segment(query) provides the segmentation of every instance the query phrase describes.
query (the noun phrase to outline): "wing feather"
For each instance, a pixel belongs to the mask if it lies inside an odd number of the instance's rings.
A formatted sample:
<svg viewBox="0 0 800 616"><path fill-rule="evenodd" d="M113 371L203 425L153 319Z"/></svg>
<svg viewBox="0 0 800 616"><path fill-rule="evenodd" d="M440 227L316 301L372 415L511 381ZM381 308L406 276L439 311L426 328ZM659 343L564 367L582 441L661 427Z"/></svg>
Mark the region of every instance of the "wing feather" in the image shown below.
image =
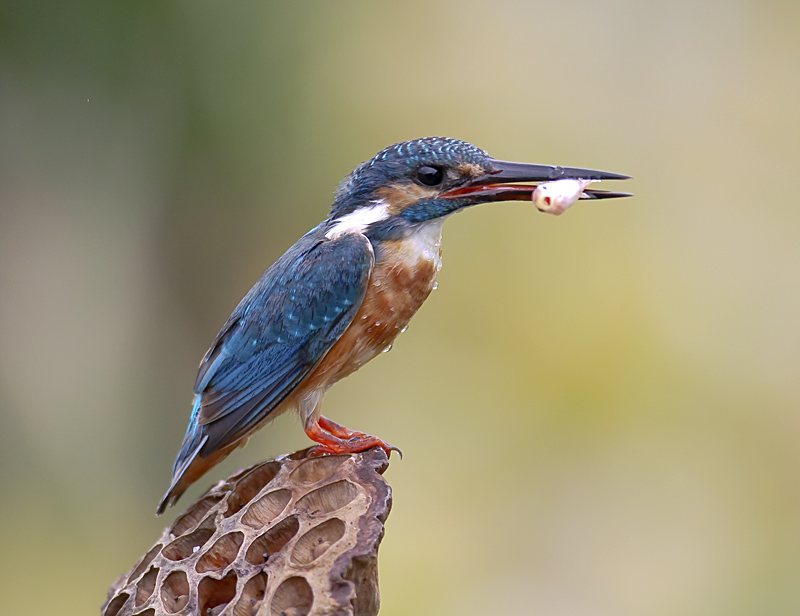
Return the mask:
<svg viewBox="0 0 800 616"><path fill-rule="evenodd" d="M235 310L216 338L201 364L194 390L199 399L191 421L203 426L202 433L207 439L199 454L204 457L241 438L267 417L297 386L333 345L352 321L365 295L374 258L370 243L362 234L343 235L331 240L324 239L321 233L312 231L303 238L266 272Z"/></svg>

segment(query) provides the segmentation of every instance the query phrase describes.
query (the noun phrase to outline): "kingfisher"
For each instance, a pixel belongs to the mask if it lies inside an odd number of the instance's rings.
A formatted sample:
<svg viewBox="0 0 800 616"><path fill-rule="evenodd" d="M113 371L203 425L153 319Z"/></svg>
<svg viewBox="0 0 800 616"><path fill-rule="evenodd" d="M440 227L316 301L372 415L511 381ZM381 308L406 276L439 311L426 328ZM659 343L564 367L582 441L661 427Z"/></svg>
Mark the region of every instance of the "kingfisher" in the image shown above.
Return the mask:
<svg viewBox="0 0 800 616"><path fill-rule="evenodd" d="M621 180L630 176L588 169L512 162L494 159L485 151L469 143L452 138L428 137L394 144L357 167L338 187L327 218L297 241L261 277L229 316L200 363L189 424L174 466L171 484L157 508L158 515L176 502L186 488L248 440L249 436L269 421L291 409L299 415L307 435L317 443L310 455L356 453L378 446L388 454L400 450L377 437L347 428L321 415L321 403L328 388L389 348L435 287L441 264L441 238L443 222L452 214L481 203L531 199L537 186L564 179ZM587 189L579 195L583 200L629 196L625 193Z"/></svg>

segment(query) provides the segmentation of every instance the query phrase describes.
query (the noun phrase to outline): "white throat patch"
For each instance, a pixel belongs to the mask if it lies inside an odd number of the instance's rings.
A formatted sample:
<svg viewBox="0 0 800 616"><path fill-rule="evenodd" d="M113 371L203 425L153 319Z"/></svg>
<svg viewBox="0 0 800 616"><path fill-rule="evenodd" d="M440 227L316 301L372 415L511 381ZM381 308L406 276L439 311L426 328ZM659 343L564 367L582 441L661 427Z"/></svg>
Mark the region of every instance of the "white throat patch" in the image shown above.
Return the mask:
<svg viewBox="0 0 800 616"><path fill-rule="evenodd" d="M389 218L388 206L384 201L375 200L372 206L360 208L352 212L341 217L336 222L324 236L328 239L332 239L348 233L363 233L369 225Z"/></svg>

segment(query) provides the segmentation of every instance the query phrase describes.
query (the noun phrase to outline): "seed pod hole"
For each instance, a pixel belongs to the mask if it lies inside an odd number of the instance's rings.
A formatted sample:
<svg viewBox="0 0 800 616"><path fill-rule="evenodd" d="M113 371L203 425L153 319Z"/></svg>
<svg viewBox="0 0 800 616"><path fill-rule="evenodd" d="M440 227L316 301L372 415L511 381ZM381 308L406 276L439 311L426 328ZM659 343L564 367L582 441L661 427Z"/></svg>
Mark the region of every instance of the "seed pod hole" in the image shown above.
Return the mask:
<svg viewBox="0 0 800 616"><path fill-rule="evenodd" d="M195 568L198 573L202 573L214 570L222 570L234 561L238 553L240 547L244 539L244 534L240 532L234 532L223 536L218 539L207 552L203 554L196 564Z"/></svg>
<svg viewBox="0 0 800 616"><path fill-rule="evenodd" d="M241 596L234 607L232 616L254 616L258 611L264 598L267 581L267 575L264 571L248 580L243 589Z"/></svg>
<svg viewBox="0 0 800 616"><path fill-rule="evenodd" d="M267 494L254 502L249 506L242 519L245 524L254 528L260 528L269 524L279 515L283 512L291 498L291 491L285 489L281 489Z"/></svg>
<svg viewBox="0 0 800 616"><path fill-rule="evenodd" d="M168 559L174 561L179 561L189 557L198 551L210 538L214 532L214 528L204 524L200 528L187 535L180 537L165 547L162 553Z"/></svg>
<svg viewBox="0 0 800 616"><path fill-rule="evenodd" d="M345 529L345 525L343 521L337 518L333 518L311 529L299 538L294 548L292 555L292 561L298 564L303 565L309 564L321 556L335 543L344 535Z"/></svg>
<svg viewBox="0 0 800 616"><path fill-rule="evenodd" d="M300 499L297 503L297 508L306 508L311 514L332 512L343 507L355 499L358 493L357 487L345 479L319 488L309 493Z"/></svg>
<svg viewBox="0 0 800 616"><path fill-rule="evenodd" d="M201 580L198 587L198 604L199 610L198 614L204 616L216 616L222 612L227 605L235 596L237 580L235 574L232 572L220 581L210 577L206 577Z"/></svg>
<svg viewBox="0 0 800 616"><path fill-rule="evenodd" d="M153 592L159 571L159 569L155 567L151 567L149 571L139 581L136 586L137 589L134 601L134 607L140 607L149 599Z"/></svg>
<svg viewBox="0 0 800 616"><path fill-rule="evenodd" d="M331 475L349 456L326 456L308 459L291 473L291 480L302 483L307 484L315 483L331 476Z"/></svg>
<svg viewBox="0 0 800 616"><path fill-rule="evenodd" d="M130 595L126 593L121 593L115 597L107 606L104 612L103 616L117 616L121 609L128 600Z"/></svg>
<svg viewBox="0 0 800 616"><path fill-rule="evenodd" d="M297 517L293 515L286 518L277 524L255 540L251 545L246 554L246 560L251 564L256 565L260 565L264 563L268 560L269 556L278 552L293 538L299 529L299 523Z"/></svg>
<svg viewBox="0 0 800 616"><path fill-rule="evenodd" d="M216 495L203 498L197 502L174 522L170 530L171 533L176 537L180 536L189 531L193 530L205 516L211 508L219 502L223 498L222 495Z"/></svg>
<svg viewBox="0 0 800 616"><path fill-rule="evenodd" d="M295 576L284 580L276 590L270 606L270 612L271 616L307 616L311 609L313 602L313 592L309 584L303 577Z"/></svg>
<svg viewBox="0 0 800 616"><path fill-rule="evenodd" d="M182 610L188 603L190 596L190 590L186 573L180 570L175 570L164 581L161 587L160 598L165 610L169 613L173 614Z"/></svg>
<svg viewBox="0 0 800 616"><path fill-rule="evenodd" d="M257 495L278 473L281 467L280 463L276 462L269 462L258 466L238 481L235 487L228 495L227 499L228 507L224 517L228 517L239 511Z"/></svg>
<svg viewBox="0 0 800 616"><path fill-rule="evenodd" d="M128 584L140 576L147 568L163 547L161 544L156 544L140 561L136 566L132 573L129 576L127 580Z"/></svg>

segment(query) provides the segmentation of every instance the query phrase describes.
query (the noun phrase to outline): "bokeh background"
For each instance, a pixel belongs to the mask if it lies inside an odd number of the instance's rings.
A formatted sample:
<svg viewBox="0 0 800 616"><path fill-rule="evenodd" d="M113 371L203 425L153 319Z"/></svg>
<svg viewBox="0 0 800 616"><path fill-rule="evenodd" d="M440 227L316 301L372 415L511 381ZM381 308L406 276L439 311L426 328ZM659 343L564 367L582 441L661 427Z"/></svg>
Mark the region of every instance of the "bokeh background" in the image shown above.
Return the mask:
<svg viewBox="0 0 800 616"><path fill-rule="evenodd" d="M357 164L393 142L433 134L464 138L505 159L600 168L632 174L633 199L579 204L562 217L543 216L525 202L482 206L447 222L440 286L393 349L330 391L325 408L330 417L398 444L406 455L386 472L396 497L380 559L384 616L490 614L634 616L800 614L800 146L800 4L793 0L590 1L228 2L40 3L5 0L0 9L0 523L2 611L9 614L97 614L109 584L145 552L177 511L153 517L185 428L197 364L222 322L263 270L327 212L335 185ZM310 444L294 419L284 416L194 487L180 506L234 469Z"/></svg>

